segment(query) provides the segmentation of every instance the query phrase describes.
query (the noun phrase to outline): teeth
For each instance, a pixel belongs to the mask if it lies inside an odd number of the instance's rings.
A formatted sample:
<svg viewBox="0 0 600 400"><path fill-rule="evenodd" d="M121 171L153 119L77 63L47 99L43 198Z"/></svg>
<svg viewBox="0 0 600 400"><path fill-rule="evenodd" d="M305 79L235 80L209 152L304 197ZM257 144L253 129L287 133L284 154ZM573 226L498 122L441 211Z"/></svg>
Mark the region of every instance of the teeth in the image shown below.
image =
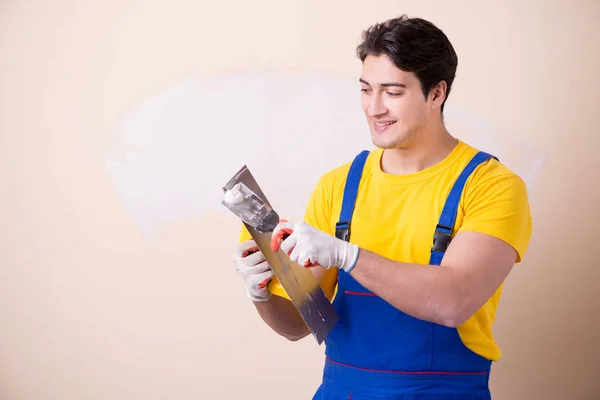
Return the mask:
<svg viewBox="0 0 600 400"><path fill-rule="evenodd" d="M385 123L379 123L375 122L375 125L380 126L380 127L387 126L391 125L395 123L395 121L391 122Z"/></svg>

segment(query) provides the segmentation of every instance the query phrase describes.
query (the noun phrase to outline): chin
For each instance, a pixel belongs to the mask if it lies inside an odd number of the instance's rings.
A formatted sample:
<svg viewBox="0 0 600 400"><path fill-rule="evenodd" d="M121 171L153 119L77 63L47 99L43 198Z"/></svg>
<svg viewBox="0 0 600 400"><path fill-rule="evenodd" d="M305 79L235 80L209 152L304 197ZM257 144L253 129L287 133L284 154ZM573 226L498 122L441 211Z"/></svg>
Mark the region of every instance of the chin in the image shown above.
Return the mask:
<svg viewBox="0 0 600 400"><path fill-rule="evenodd" d="M372 141L375 146L382 149L389 149L402 148L407 139L404 135L395 134L397 135L382 134L378 132L372 132Z"/></svg>
<svg viewBox="0 0 600 400"><path fill-rule="evenodd" d="M381 149L392 149L396 147L394 143L386 142L384 142L380 140L373 140L373 145Z"/></svg>

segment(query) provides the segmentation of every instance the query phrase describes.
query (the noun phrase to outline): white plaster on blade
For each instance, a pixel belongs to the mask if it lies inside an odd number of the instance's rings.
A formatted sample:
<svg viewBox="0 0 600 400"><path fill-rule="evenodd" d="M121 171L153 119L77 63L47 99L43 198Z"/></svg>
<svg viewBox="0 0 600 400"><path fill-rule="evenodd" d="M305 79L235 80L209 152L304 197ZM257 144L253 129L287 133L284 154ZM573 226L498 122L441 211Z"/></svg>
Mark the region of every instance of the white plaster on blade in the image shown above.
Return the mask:
<svg viewBox="0 0 600 400"><path fill-rule="evenodd" d="M356 81L315 74L287 74L282 71L221 76L202 82L191 78L145 101L125 116L116 129L117 145L108 152L106 166L126 210L145 233L149 234L161 223L198 215L211 210L228 212L220 202L223 198L222 187L242 165L247 165L281 216L303 215L307 199L321 174L336 166L350 161L360 150L373 148L367 125L360 106L360 88ZM538 148L503 131L493 124L448 104L445 114L446 125L453 134L466 142L491 153L516 172L531 186L541 166L544 155Z"/></svg>
<svg viewBox="0 0 600 400"><path fill-rule="evenodd" d="M240 185L239 183L235 185L231 188L232 189L226 191L224 195L224 202L228 204L229 205L236 205L241 203L244 199L244 197L240 190Z"/></svg>

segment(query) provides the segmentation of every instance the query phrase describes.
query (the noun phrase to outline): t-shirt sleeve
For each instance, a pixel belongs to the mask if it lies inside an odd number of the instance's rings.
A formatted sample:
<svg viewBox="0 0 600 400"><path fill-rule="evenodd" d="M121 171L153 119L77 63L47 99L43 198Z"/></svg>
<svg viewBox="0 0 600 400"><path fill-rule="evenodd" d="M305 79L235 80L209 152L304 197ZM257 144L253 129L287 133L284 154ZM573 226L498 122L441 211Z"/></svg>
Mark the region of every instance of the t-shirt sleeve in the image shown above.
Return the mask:
<svg viewBox="0 0 600 400"><path fill-rule="evenodd" d="M242 222L241 227L241 228L238 241L241 243L245 241L252 240L252 237L244 224Z"/></svg>
<svg viewBox="0 0 600 400"><path fill-rule="evenodd" d="M318 181L310 196L305 210L304 221L314 227L328 233L333 234L334 230L331 225L330 221L331 209L331 191L324 176ZM321 285L326 294L330 299L332 298L337 280L337 275L330 271L326 271L321 281ZM274 294L289 299L288 295L276 277L268 285L269 290ZM239 240L241 242L252 238L246 227L242 224ZM285 215L280 217L285 219Z"/></svg>
<svg viewBox="0 0 600 400"><path fill-rule="evenodd" d="M331 193L332 188L325 176L322 176L319 180L310 197L305 210L304 222L320 230L329 234L334 234L335 231L331 223L332 198Z"/></svg>
<svg viewBox="0 0 600 400"><path fill-rule="evenodd" d="M521 262L528 247L532 231L532 221L526 184L519 176L505 168L496 161L482 166L482 171L477 175L465 193L464 204L464 220L458 231L476 231L496 237L511 245L517 252L516 263Z"/></svg>

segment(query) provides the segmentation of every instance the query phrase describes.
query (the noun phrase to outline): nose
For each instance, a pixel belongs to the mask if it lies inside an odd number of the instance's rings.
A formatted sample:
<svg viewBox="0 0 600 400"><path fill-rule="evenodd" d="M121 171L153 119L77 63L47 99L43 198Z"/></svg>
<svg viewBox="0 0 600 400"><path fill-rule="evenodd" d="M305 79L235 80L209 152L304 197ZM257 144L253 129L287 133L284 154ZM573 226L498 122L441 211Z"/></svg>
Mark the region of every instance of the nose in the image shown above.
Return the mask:
<svg viewBox="0 0 600 400"><path fill-rule="evenodd" d="M386 108L383 100L381 95L377 94L373 94L369 96L367 108L367 113L369 117L375 117L383 115L387 112L387 108Z"/></svg>

